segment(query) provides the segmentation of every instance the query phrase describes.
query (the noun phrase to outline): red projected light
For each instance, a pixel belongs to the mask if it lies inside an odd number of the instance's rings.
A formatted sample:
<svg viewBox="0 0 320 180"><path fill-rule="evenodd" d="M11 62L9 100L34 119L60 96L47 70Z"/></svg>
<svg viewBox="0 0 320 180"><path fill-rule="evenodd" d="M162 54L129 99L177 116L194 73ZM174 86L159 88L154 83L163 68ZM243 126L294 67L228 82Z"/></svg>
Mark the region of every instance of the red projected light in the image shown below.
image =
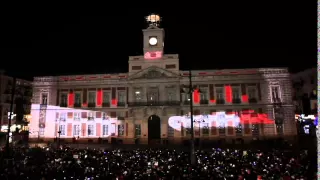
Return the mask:
<svg viewBox="0 0 320 180"><path fill-rule="evenodd" d="M151 60L158 59L162 58L162 51L157 51L153 52L146 52L144 56L145 59Z"/></svg>
<svg viewBox="0 0 320 180"><path fill-rule="evenodd" d="M242 102L248 102L248 95L242 95Z"/></svg>
<svg viewBox="0 0 320 180"><path fill-rule="evenodd" d="M103 93L101 89L100 88L97 92L97 106L102 106L102 101Z"/></svg>
<svg viewBox="0 0 320 180"><path fill-rule="evenodd" d="M195 89L193 93L193 97L194 103L199 103L200 101L200 94L198 89Z"/></svg>
<svg viewBox="0 0 320 180"><path fill-rule="evenodd" d="M69 107L73 107L74 103L74 94L72 90L68 95L68 105Z"/></svg>
<svg viewBox="0 0 320 180"><path fill-rule="evenodd" d="M117 106L117 99L112 99L112 105Z"/></svg>
<svg viewBox="0 0 320 180"><path fill-rule="evenodd" d="M240 116L240 123L243 124L248 124L246 123L255 124L274 124L274 121L270 119L268 119L267 114L261 113L255 113L254 110L251 110L247 111L243 111Z"/></svg>
<svg viewBox="0 0 320 180"><path fill-rule="evenodd" d="M232 103L232 87L230 85L226 85L225 88L226 101L230 103Z"/></svg>

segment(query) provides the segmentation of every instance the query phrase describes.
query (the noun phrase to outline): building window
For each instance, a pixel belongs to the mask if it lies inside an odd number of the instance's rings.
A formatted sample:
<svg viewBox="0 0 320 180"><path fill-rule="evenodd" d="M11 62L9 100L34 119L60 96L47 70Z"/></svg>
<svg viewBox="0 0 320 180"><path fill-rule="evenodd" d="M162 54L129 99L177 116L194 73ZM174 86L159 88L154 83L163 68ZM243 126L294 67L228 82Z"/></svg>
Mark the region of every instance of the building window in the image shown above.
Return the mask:
<svg viewBox="0 0 320 180"><path fill-rule="evenodd" d="M238 87L232 87L232 96L233 100L240 100L241 99L240 96L240 88Z"/></svg>
<svg viewBox="0 0 320 180"><path fill-rule="evenodd" d="M175 94L174 89L170 89L172 88L168 89L167 90L167 100L170 101L174 101L175 97Z"/></svg>
<svg viewBox="0 0 320 180"><path fill-rule="evenodd" d="M187 122L186 125L185 130L186 128L186 135L191 135L191 122ZM182 134L182 136L183 136L183 135Z"/></svg>
<svg viewBox="0 0 320 180"><path fill-rule="evenodd" d="M224 95L224 91L222 87L218 87L214 88L216 89L216 104L224 104L225 103L224 99L225 99Z"/></svg>
<svg viewBox="0 0 320 180"><path fill-rule="evenodd" d="M74 112L74 120L80 120L81 114L80 112Z"/></svg>
<svg viewBox="0 0 320 180"><path fill-rule="evenodd" d="M257 91L255 87L248 87L248 93L249 99L256 99L257 95Z"/></svg>
<svg viewBox="0 0 320 180"><path fill-rule="evenodd" d="M207 100L207 91L204 89L199 90L201 91L200 96L201 100Z"/></svg>
<svg viewBox="0 0 320 180"><path fill-rule="evenodd" d="M65 113L67 112L61 112L60 115L60 121L66 121L67 114Z"/></svg>
<svg viewBox="0 0 320 180"><path fill-rule="evenodd" d="M205 135L209 135L209 124L207 123L202 123L202 134Z"/></svg>
<svg viewBox="0 0 320 180"><path fill-rule="evenodd" d="M276 133L279 135L283 135L283 125L276 125Z"/></svg>
<svg viewBox="0 0 320 180"><path fill-rule="evenodd" d="M190 100L190 94L188 93L184 93L184 101L189 102Z"/></svg>
<svg viewBox="0 0 320 180"><path fill-rule="evenodd" d="M141 70L141 66L132 66L132 70Z"/></svg>
<svg viewBox="0 0 320 180"><path fill-rule="evenodd" d="M108 125L103 125L103 136L107 136L108 134Z"/></svg>
<svg viewBox="0 0 320 180"><path fill-rule="evenodd" d="M242 136L242 126L240 122L239 124L235 129L236 135L238 136Z"/></svg>
<svg viewBox="0 0 320 180"><path fill-rule="evenodd" d="M41 96L41 104L43 105L47 105L48 101L48 94L46 93L42 93Z"/></svg>
<svg viewBox="0 0 320 180"><path fill-rule="evenodd" d="M44 134L44 132L45 128L39 128L39 136L43 136Z"/></svg>
<svg viewBox="0 0 320 180"><path fill-rule="evenodd" d="M89 99L89 103L95 104L96 98L96 92L92 91L88 93Z"/></svg>
<svg viewBox="0 0 320 180"><path fill-rule="evenodd" d="M142 97L141 92L140 90L137 90L133 93L135 93L135 100L138 101L142 100L141 95Z"/></svg>
<svg viewBox="0 0 320 180"><path fill-rule="evenodd" d="M118 94L118 103L123 104L125 103L125 99L126 95L125 96L125 91L119 91Z"/></svg>
<svg viewBox="0 0 320 180"><path fill-rule="evenodd" d="M110 104L110 92L106 91L104 91L103 94L103 103L108 104Z"/></svg>
<svg viewBox="0 0 320 180"><path fill-rule="evenodd" d="M94 120L94 113L93 112L89 112L88 115L88 120Z"/></svg>
<svg viewBox="0 0 320 180"><path fill-rule="evenodd" d="M66 136L65 131L65 125L60 125L59 127L60 135L64 136L65 134Z"/></svg>
<svg viewBox="0 0 320 180"><path fill-rule="evenodd" d="M273 102L281 102L280 95L280 86L271 86L272 101Z"/></svg>
<svg viewBox="0 0 320 180"><path fill-rule="evenodd" d="M94 125L88 125L88 134L89 136L93 136L94 134Z"/></svg>
<svg viewBox="0 0 320 180"><path fill-rule="evenodd" d="M108 120L109 119L107 115L107 113L103 112L102 115L102 120Z"/></svg>
<svg viewBox="0 0 320 180"><path fill-rule="evenodd" d="M67 94L66 93L62 93L60 98L61 106L65 106L66 108L67 104Z"/></svg>
<svg viewBox="0 0 320 180"><path fill-rule="evenodd" d="M75 95L75 105L81 105L81 93L80 92L76 92Z"/></svg>
<svg viewBox="0 0 320 180"><path fill-rule="evenodd" d="M135 124L135 136L141 136L141 125L139 124Z"/></svg>
<svg viewBox="0 0 320 180"><path fill-rule="evenodd" d="M252 135L255 136L259 136L260 130L259 132L260 127L259 124L252 124Z"/></svg>
<svg viewBox="0 0 320 180"><path fill-rule="evenodd" d="M168 126L168 137L174 137L174 128L172 128L169 124Z"/></svg>
<svg viewBox="0 0 320 180"><path fill-rule="evenodd" d="M208 104L208 96L207 89L202 89L204 88L200 89L201 93L200 94L200 104Z"/></svg>
<svg viewBox="0 0 320 180"><path fill-rule="evenodd" d="M125 125L121 124L119 125L118 126L118 136L123 136L124 134L124 126Z"/></svg>
<svg viewBox="0 0 320 180"><path fill-rule="evenodd" d="M73 125L73 136L79 136L80 134L80 125Z"/></svg>
<svg viewBox="0 0 320 180"><path fill-rule="evenodd" d="M176 67L176 65L174 64L166 64L166 69L175 69Z"/></svg>

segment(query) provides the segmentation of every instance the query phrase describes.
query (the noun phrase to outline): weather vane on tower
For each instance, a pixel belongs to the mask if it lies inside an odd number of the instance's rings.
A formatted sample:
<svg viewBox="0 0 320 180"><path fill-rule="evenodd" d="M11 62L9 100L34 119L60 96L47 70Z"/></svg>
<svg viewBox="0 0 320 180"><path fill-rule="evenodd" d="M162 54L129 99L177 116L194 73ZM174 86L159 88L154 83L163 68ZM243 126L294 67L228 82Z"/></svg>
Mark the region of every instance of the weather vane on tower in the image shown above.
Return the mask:
<svg viewBox="0 0 320 180"><path fill-rule="evenodd" d="M155 14L151 14L145 17L147 22L149 25L150 26L154 26L158 27L160 26L161 18L159 15Z"/></svg>

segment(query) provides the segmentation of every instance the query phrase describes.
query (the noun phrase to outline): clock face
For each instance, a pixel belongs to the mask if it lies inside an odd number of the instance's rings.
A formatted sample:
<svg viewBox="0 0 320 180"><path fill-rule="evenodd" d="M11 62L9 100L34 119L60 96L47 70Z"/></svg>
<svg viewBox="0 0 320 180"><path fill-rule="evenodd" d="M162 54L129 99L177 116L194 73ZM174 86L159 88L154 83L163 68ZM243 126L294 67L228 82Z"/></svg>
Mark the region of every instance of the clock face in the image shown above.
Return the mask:
<svg viewBox="0 0 320 180"><path fill-rule="evenodd" d="M152 36L149 40L149 44L152 45L156 45L157 43L157 38L153 37Z"/></svg>

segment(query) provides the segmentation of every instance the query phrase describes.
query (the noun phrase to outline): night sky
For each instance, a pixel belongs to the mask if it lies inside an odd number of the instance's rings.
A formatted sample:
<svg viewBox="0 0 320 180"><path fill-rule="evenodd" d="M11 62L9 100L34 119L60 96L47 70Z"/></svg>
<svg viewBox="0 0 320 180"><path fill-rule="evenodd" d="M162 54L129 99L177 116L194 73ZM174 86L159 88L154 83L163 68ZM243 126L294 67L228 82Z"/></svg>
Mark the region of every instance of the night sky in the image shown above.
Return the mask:
<svg viewBox="0 0 320 180"><path fill-rule="evenodd" d="M82 74L128 72L128 56L135 55L142 55L142 29L147 27L145 22L144 17L153 12L160 14L163 18L162 27L166 30L165 43L165 53L177 53L180 57L180 69L218 69L264 67L288 67L292 73L316 66L317 42L316 20L317 14L316 1L307 1L276 1L272 4L265 1L250 3L203 5L192 9L188 8L134 8L113 13L105 13L102 9L100 14L94 14L94 16L85 16L93 13L81 13L70 10L66 13L62 13L51 17L39 14L32 16L18 8L1 17L1 64L0 68L5 69L7 74L31 80L33 76L49 75Z"/></svg>

